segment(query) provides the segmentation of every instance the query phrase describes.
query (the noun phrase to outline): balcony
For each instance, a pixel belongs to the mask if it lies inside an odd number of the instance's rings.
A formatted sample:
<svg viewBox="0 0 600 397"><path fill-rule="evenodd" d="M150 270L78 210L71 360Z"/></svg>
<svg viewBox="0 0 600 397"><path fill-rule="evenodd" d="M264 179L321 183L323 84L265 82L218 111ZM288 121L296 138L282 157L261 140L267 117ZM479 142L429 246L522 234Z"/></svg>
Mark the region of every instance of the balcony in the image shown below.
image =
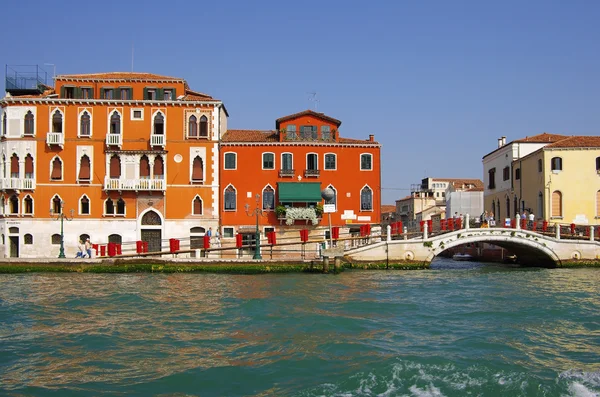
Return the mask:
<svg viewBox="0 0 600 397"><path fill-rule="evenodd" d="M295 173L295 170L293 169L280 169L279 172L279 177L294 177Z"/></svg>
<svg viewBox="0 0 600 397"><path fill-rule="evenodd" d="M46 142L48 146L55 145L59 145L62 149L64 146L64 141L65 143L64 134L61 132L48 132L47 135Z"/></svg>
<svg viewBox="0 0 600 397"><path fill-rule="evenodd" d="M319 177L320 175L320 170L316 169L307 169L304 171L304 175L306 178L311 177Z"/></svg>
<svg viewBox="0 0 600 397"><path fill-rule="evenodd" d="M165 147L165 140L166 142L165 135L163 134L151 134L151 145L152 147L157 146L159 146L163 148Z"/></svg>
<svg viewBox="0 0 600 397"><path fill-rule="evenodd" d="M106 145L109 146L117 146L121 149L122 143L122 135L120 134L112 134L110 133L106 135Z"/></svg>
<svg viewBox="0 0 600 397"><path fill-rule="evenodd" d="M166 191L166 184L164 179L129 179L113 178L105 177L104 184L104 190L133 191Z"/></svg>
<svg viewBox="0 0 600 397"><path fill-rule="evenodd" d="M31 178L0 178L0 189L5 190L34 190L36 186L35 179Z"/></svg>

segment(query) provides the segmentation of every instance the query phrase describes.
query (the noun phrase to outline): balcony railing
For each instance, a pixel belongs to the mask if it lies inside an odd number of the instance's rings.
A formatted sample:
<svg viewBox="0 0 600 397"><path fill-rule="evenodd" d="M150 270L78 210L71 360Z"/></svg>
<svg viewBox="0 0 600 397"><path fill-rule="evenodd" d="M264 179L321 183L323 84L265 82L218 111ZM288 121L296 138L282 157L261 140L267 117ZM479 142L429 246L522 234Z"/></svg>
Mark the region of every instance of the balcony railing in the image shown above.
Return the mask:
<svg viewBox="0 0 600 397"><path fill-rule="evenodd" d="M48 146L54 145L58 145L62 148L64 145L65 140L64 139L64 134L61 132L48 132L47 135L46 141Z"/></svg>
<svg viewBox="0 0 600 397"><path fill-rule="evenodd" d="M304 172L304 176L307 177L319 177L320 175L320 170L316 169L306 169Z"/></svg>
<svg viewBox="0 0 600 397"><path fill-rule="evenodd" d="M165 144L165 135L163 134L151 134L151 146L160 146L164 148Z"/></svg>
<svg viewBox="0 0 600 397"><path fill-rule="evenodd" d="M166 184L164 179L127 179L113 178L105 177L104 186L104 190L135 191L166 191Z"/></svg>
<svg viewBox="0 0 600 397"><path fill-rule="evenodd" d="M16 190L34 190L36 186L35 179L31 178L0 178L0 188L3 190L11 189Z"/></svg>
<svg viewBox="0 0 600 397"><path fill-rule="evenodd" d="M295 173L295 170L293 169L280 169L279 172L279 177L294 177Z"/></svg>
<svg viewBox="0 0 600 397"><path fill-rule="evenodd" d="M120 148L122 145L122 135L120 134L114 134L110 133L106 135L106 145L109 146L117 146Z"/></svg>
<svg viewBox="0 0 600 397"><path fill-rule="evenodd" d="M284 140L289 141L300 141L323 142L331 142L335 140L336 131L331 131L329 134L325 133L326 134L309 133L295 132L281 131L284 137Z"/></svg>

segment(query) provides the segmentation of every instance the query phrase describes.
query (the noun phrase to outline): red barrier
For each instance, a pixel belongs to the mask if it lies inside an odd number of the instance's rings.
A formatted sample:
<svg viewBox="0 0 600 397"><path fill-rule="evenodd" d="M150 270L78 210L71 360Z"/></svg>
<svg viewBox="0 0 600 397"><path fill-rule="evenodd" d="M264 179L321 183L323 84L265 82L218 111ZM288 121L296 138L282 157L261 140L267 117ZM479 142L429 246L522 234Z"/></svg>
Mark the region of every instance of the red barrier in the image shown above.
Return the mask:
<svg viewBox="0 0 600 397"><path fill-rule="evenodd" d="M424 230L424 225L425 221L421 220L420 223L420 232L422 233Z"/></svg>
<svg viewBox="0 0 600 397"><path fill-rule="evenodd" d="M454 231L454 220L455 219L451 218L449 219L448 220L448 228L450 231Z"/></svg>
<svg viewBox="0 0 600 397"><path fill-rule="evenodd" d="M116 245L115 243L109 242L108 245L108 256L111 257L115 256L116 254Z"/></svg>
<svg viewBox="0 0 600 397"><path fill-rule="evenodd" d="M521 219L520 221L520 225L521 229L527 229L527 220L525 219Z"/></svg>
<svg viewBox="0 0 600 397"><path fill-rule="evenodd" d="M544 220L542 224L542 231L545 232L547 231L548 227L548 222Z"/></svg>
<svg viewBox="0 0 600 397"><path fill-rule="evenodd" d="M148 243L147 241L143 241L142 244L142 252L144 253L148 253L149 251L148 247Z"/></svg>
<svg viewBox="0 0 600 397"><path fill-rule="evenodd" d="M116 255L122 255L122 245L120 244L116 244Z"/></svg>
<svg viewBox="0 0 600 397"><path fill-rule="evenodd" d="M440 227L442 231L446 231L447 229L447 220L445 219L441 219L440 222Z"/></svg>
<svg viewBox="0 0 600 397"><path fill-rule="evenodd" d="M169 248L171 253L174 253L180 249L180 242L179 240L174 238L170 238L169 241Z"/></svg>
<svg viewBox="0 0 600 397"><path fill-rule="evenodd" d="M575 234L575 229L576 225L573 223L571 223L570 226L570 232L571 234Z"/></svg>
<svg viewBox="0 0 600 397"><path fill-rule="evenodd" d="M243 245L243 241L242 234L238 233L236 236L236 248L241 249Z"/></svg>
<svg viewBox="0 0 600 397"><path fill-rule="evenodd" d="M99 245L97 244L92 244L92 247L95 251L95 256L98 256Z"/></svg>
<svg viewBox="0 0 600 397"><path fill-rule="evenodd" d="M457 230L462 229L462 218L457 218L456 221L456 226Z"/></svg>
<svg viewBox="0 0 600 397"><path fill-rule="evenodd" d="M136 253L141 254L139 253L143 253L143 242L141 241L136 241Z"/></svg>
<svg viewBox="0 0 600 397"><path fill-rule="evenodd" d="M511 217L511 228L516 228L516 219L512 219Z"/></svg>
<svg viewBox="0 0 600 397"><path fill-rule="evenodd" d="M100 256L106 256L106 247L105 245L101 245L100 248Z"/></svg>
<svg viewBox="0 0 600 397"><path fill-rule="evenodd" d="M365 230L366 236L370 236L371 234L371 226L372 225L369 224L365 225Z"/></svg>
<svg viewBox="0 0 600 397"><path fill-rule="evenodd" d="M276 232L274 231L272 231L267 233L268 243L272 245L276 245Z"/></svg>
<svg viewBox="0 0 600 397"><path fill-rule="evenodd" d="M203 241L204 247L205 249L210 248L210 236L206 235L203 236Z"/></svg>
<svg viewBox="0 0 600 397"><path fill-rule="evenodd" d="M300 232L300 238L302 242L307 242L308 240L308 229L301 229Z"/></svg>
<svg viewBox="0 0 600 397"><path fill-rule="evenodd" d="M337 227L332 227L332 239L339 239L339 234L340 228L336 226Z"/></svg>
<svg viewBox="0 0 600 397"><path fill-rule="evenodd" d="M430 233L433 232L433 224L431 219L429 220L427 220L428 230Z"/></svg>
<svg viewBox="0 0 600 397"><path fill-rule="evenodd" d="M403 232L403 225L402 221L395 222L397 223L397 232L398 234L402 234Z"/></svg>
<svg viewBox="0 0 600 397"><path fill-rule="evenodd" d="M584 232L586 237L589 237L590 233L590 227L588 226L589 227L585 227L585 232Z"/></svg>

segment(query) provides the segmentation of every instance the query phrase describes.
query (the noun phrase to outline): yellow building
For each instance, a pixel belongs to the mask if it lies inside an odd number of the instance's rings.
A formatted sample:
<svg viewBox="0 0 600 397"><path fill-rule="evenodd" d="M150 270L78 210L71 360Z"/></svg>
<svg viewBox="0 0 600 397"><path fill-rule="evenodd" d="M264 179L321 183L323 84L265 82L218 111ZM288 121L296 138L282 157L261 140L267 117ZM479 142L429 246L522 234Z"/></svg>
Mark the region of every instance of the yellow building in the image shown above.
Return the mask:
<svg viewBox="0 0 600 397"><path fill-rule="evenodd" d="M600 217L600 136L570 136L549 144L523 157L512 162L514 198L520 197L520 201L514 206L534 214L536 219L542 219L554 223L571 224L597 224Z"/></svg>

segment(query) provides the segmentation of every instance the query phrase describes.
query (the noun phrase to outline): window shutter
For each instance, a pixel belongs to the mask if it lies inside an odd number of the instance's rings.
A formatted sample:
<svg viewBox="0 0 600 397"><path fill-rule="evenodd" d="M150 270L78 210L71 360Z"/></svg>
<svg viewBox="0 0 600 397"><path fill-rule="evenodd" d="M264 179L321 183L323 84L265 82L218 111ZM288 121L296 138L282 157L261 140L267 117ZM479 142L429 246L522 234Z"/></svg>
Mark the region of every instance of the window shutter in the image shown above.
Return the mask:
<svg viewBox="0 0 600 397"><path fill-rule="evenodd" d="M82 91L81 87L75 87L75 93L74 97L78 99L82 98Z"/></svg>
<svg viewBox="0 0 600 397"><path fill-rule="evenodd" d="M140 177L143 178L148 177L150 176L150 172L149 161L147 157L143 156L140 160Z"/></svg>
<svg viewBox="0 0 600 397"><path fill-rule="evenodd" d="M172 89L171 87L172 95L172 100L176 100L177 98L176 89L174 86Z"/></svg>
<svg viewBox="0 0 600 397"><path fill-rule="evenodd" d="M115 156L111 158L110 163L109 177L112 178L120 178L121 172L120 161L119 157Z"/></svg>
<svg viewBox="0 0 600 397"><path fill-rule="evenodd" d="M19 174L19 160L17 156L15 155L14 154L11 158L11 174Z"/></svg>
<svg viewBox="0 0 600 397"><path fill-rule="evenodd" d="M193 162L192 176L192 180L197 181L203 180L203 166L202 161L200 157L196 157Z"/></svg>
<svg viewBox="0 0 600 397"><path fill-rule="evenodd" d="M52 163L52 168L51 179L53 180L57 180L61 179L61 175L62 173L61 171L62 165L59 159L55 158Z"/></svg>
<svg viewBox="0 0 600 397"><path fill-rule="evenodd" d="M154 176L163 176L164 174L164 165L163 160L161 157L157 157L155 160L154 165Z"/></svg>
<svg viewBox="0 0 600 397"><path fill-rule="evenodd" d="M34 170L33 159L32 157L28 156L25 160L25 173L33 175Z"/></svg>
<svg viewBox="0 0 600 397"><path fill-rule="evenodd" d="M157 88L156 91L156 100L157 100L161 101L165 99L163 97L164 95L164 89L162 88Z"/></svg>
<svg viewBox="0 0 600 397"><path fill-rule="evenodd" d="M193 214L198 215L202 215L202 208L201 201L197 196L194 200L193 207Z"/></svg>
<svg viewBox="0 0 600 397"><path fill-rule="evenodd" d="M65 98L65 91L66 91L64 86L62 86L60 90L60 96L61 98Z"/></svg>
<svg viewBox="0 0 600 397"><path fill-rule="evenodd" d="M133 100L133 88L129 87L131 88L128 88L128 96L129 100Z"/></svg>
<svg viewBox="0 0 600 397"><path fill-rule="evenodd" d="M101 88L100 91L100 99L104 99L105 97L105 93L106 89L105 88Z"/></svg>
<svg viewBox="0 0 600 397"><path fill-rule="evenodd" d="M80 163L79 180L90 180L90 161L89 157L85 155L81 157Z"/></svg>
<svg viewBox="0 0 600 397"><path fill-rule="evenodd" d="M148 88L145 87L143 90L143 100L147 100L148 98Z"/></svg>
<svg viewBox="0 0 600 397"><path fill-rule="evenodd" d="M90 95L89 94L89 99L95 99L94 94L94 88L90 87L91 88L88 88Z"/></svg>

